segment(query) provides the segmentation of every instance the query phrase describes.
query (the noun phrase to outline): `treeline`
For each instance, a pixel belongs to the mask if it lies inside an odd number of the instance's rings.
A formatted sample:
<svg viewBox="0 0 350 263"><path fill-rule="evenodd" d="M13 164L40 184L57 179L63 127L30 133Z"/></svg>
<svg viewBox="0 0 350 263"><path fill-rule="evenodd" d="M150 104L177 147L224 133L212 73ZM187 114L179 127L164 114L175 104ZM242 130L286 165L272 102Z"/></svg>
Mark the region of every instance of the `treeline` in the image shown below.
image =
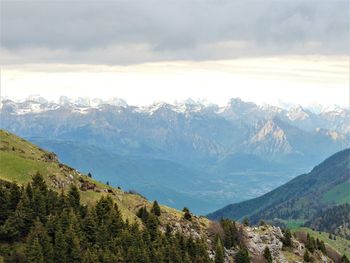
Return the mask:
<svg viewBox="0 0 350 263"><path fill-rule="evenodd" d="M345 238L350 239L350 204L344 204L328 208L329 209L319 211L312 219L305 223L305 226L309 227L315 230L322 231L334 234Z"/></svg>
<svg viewBox="0 0 350 263"><path fill-rule="evenodd" d="M120 212L117 206L110 197L102 197L94 206L88 207L81 204L78 190L73 184L67 194L63 193L59 194L49 189L41 175L37 173L26 187L19 187L16 183L0 182L0 254L6 262L49 263L59 262L66 263L81 262L85 263L100 262L127 262L158 263L167 262L196 262L200 263L212 262L209 258L207 245L201 240L187 237L178 233L172 234L168 226L165 232L160 231L159 222L160 209L157 203L149 213L146 208L138 214L143 222L142 226L135 222L131 223L123 220ZM224 240L230 246L234 240Z"/></svg>

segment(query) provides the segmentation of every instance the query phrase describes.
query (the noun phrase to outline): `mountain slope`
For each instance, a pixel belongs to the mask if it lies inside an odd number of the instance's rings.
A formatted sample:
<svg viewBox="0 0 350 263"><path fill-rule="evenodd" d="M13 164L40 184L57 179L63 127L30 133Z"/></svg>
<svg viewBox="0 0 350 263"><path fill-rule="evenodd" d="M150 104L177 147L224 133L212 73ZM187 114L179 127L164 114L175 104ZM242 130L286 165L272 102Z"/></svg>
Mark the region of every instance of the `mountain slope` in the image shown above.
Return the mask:
<svg viewBox="0 0 350 263"><path fill-rule="evenodd" d="M272 220L278 219L282 220L297 219L306 220L312 217L321 208L325 206L330 205L335 202L340 202L343 200L335 198L331 203L327 198L330 192L334 191L334 189L339 189L342 191L348 191L348 189L340 186L346 184L350 179L350 149L346 149L333 155L317 166L309 173L298 176L289 182L262 196L254 199L227 206L209 215L208 218L217 219L224 217L235 219L241 219L247 215L255 224L259 219ZM347 192L345 192L337 195L342 196Z"/></svg>
<svg viewBox="0 0 350 263"><path fill-rule="evenodd" d="M139 207L144 205L149 206L149 202L143 197L137 194L130 194L120 189L113 188L109 186L94 180L72 168L59 162L55 154L41 149L25 140L3 130L0 130L0 179L8 181L13 181L23 185L28 183L37 172L41 173L48 185L57 191L67 190L71 184L75 184L79 186L82 202L88 204L100 199L100 197L110 193L114 200L118 200L118 205L123 215L127 219L132 220L136 220L136 212ZM164 208L173 216L181 217L181 213L174 209L168 208Z"/></svg>

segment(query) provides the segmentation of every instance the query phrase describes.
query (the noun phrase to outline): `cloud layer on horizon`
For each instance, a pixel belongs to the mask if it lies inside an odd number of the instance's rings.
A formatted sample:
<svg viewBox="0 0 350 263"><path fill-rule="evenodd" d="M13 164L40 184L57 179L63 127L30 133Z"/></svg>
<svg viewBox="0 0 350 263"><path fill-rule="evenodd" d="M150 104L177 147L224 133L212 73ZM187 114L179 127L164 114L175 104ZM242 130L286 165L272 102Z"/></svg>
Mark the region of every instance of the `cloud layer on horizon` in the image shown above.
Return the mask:
<svg viewBox="0 0 350 263"><path fill-rule="evenodd" d="M349 38L349 0L336 0L308 1L302 0L230 1L226 0L212 1L201 1L191 0L169 1L154 0L146 1L24 1L10 1L6 0L1 2L1 55L3 64L46 63L59 63L68 64L73 63L120 65L159 61L186 60L202 61L246 57L296 55L331 55L344 56L348 54Z"/></svg>

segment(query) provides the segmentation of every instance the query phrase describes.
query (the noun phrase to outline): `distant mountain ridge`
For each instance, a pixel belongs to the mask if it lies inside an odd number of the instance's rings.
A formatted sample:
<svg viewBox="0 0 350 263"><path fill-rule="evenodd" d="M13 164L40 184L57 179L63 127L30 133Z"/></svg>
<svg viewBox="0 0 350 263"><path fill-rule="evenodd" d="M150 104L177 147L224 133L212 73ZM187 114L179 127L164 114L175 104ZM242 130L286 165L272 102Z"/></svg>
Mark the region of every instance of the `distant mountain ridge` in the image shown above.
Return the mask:
<svg viewBox="0 0 350 263"><path fill-rule="evenodd" d="M102 151L96 151L93 156L101 161L101 166L105 168L94 171L96 178L118 183L118 176L130 172L137 175L137 164L134 170L125 167L132 167L136 160L148 160L155 165L149 168L149 174L153 173L161 178L161 171L166 163L170 167L183 167L176 178L191 178L189 188L196 189L196 196L204 202L200 204L189 200L191 193L179 191L170 181L152 186L152 190L141 187L140 181L126 178L125 183L148 194L158 193L155 198L168 205L173 201L185 200L187 204L204 208L195 212L206 213L233 201L239 201L257 196L268 191L289 180L293 175L302 173L331 154L350 146L350 109L334 109L316 114L299 106L288 111L280 108L267 105L261 106L238 99L231 99L227 105L222 107L206 102L197 102L190 100L173 104L158 102L142 107L131 106L121 99L112 99L108 101L82 99L75 101L65 97L61 98L60 103L53 103L37 97L19 103L8 99L1 102L1 118L0 127L15 133L53 151L61 151L61 158L67 163L87 172L94 170L88 158L81 159L79 165L75 161L81 156L89 155L89 147L99 148L109 155L118 156L118 160L129 164L117 171L109 163L112 159L98 157ZM174 193L178 200L171 200L163 194L165 188ZM70 143L79 144L80 152L73 150ZM198 188L198 184L207 186Z"/></svg>
<svg viewBox="0 0 350 263"><path fill-rule="evenodd" d="M218 219L222 217L234 219L241 219L247 216L254 224L260 220L277 221L284 221L293 220L306 221L311 219L321 211L336 204L350 203L350 196L346 197L349 193L350 169L350 149L348 148L333 155L312 169L310 173L301 175L272 191L260 197L250 200L230 205L212 213L208 217L212 219Z"/></svg>

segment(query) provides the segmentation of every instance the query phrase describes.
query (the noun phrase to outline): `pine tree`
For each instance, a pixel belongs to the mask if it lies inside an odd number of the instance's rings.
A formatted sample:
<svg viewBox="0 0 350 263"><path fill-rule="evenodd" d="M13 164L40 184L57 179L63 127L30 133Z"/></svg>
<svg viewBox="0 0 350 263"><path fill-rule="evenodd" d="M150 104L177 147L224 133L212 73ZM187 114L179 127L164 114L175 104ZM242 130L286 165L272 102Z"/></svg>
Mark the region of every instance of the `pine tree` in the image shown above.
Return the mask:
<svg viewBox="0 0 350 263"><path fill-rule="evenodd" d="M161 210L159 205L157 201L155 200L153 203L152 210L151 208L151 213L152 213L157 216L160 216L161 214Z"/></svg>
<svg viewBox="0 0 350 263"><path fill-rule="evenodd" d="M273 259L269 248L266 246L264 250L264 257L268 263L272 263L273 261Z"/></svg>
<svg viewBox="0 0 350 263"><path fill-rule="evenodd" d="M32 187L34 191L36 189L44 195L46 195L47 190L47 186L42 175L38 172L37 172L32 179Z"/></svg>
<svg viewBox="0 0 350 263"><path fill-rule="evenodd" d="M57 230L55 234L54 247L54 262L59 262L64 263L68 261L66 261L67 251L67 245L65 236L63 233L61 228L57 229Z"/></svg>
<svg viewBox="0 0 350 263"><path fill-rule="evenodd" d="M312 237L308 234L307 235L307 240L305 246L311 253L313 253L316 247L314 238Z"/></svg>
<svg viewBox="0 0 350 263"><path fill-rule="evenodd" d="M21 196L21 192L20 189L16 183L11 183L10 186L8 198L8 205L7 203L8 209L12 212L13 212L17 209L16 208Z"/></svg>
<svg viewBox="0 0 350 263"><path fill-rule="evenodd" d="M41 246L37 237L36 236L27 246L27 262L30 263L42 263L46 262L44 260L43 250Z"/></svg>
<svg viewBox="0 0 350 263"><path fill-rule="evenodd" d="M243 220L243 225L245 226L249 226L249 220L246 216Z"/></svg>
<svg viewBox="0 0 350 263"><path fill-rule="evenodd" d="M184 216L185 219L190 221L192 218L192 216L188 208L186 207L183 208Z"/></svg>
<svg viewBox="0 0 350 263"><path fill-rule="evenodd" d="M45 222L46 220L47 213L46 206L46 196L41 190L40 192L40 187L33 187L33 197L31 202L31 206L33 210L33 214L35 218L39 218L41 222Z"/></svg>
<svg viewBox="0 0 350 263"><path fill-rule="evenodd" d="M238 263L250 263L250 259L248 251L245 247L241 247L239 251L237 253L235 257L235 262Z"/></svg>
<svg viewBox="0 0 350 263"><path fill-rule="evenodd" d="M144 223L146 223L149 217L149 214L146 207L144 207L146 206L142 207L138 210L137 215Z"/></svg>
<svg viewBox="0 0 350 263"><path fill-rule="evenodd" d="M110 213L109 217L107 221L108 228L112 238L117 237L117 236L121 231L124 225L121 214L116 204L114 204L114 206Z"/></svg>
<svg viewBox="0 0 350 263"><path fill-rule="evenodd" d="M6 187L0 187L0 226L4 224L4 223L8 217L10 213L10 210L8 205L9 203L9 195L7 190ZM2 186L3 183L2 182L0 186Z"/></svg>
<svg viewBox="0 0 350 263"><path fill-rule="evenodd" d="M220 223L224 231L224 246L228 249L229 249L238 244L238 233L235 222L227 219L221 219Z"/></svg>
<svg viewBox="0 0 350 263"><path fill-rule="evenodd" d="M285 229L283 232L283 237L282 242L285 247L290 247L292 244L292 238L291 240L292 236L291 233L289 229Z"/></svg>
<svg viewBox="0 0 350 263"><path fill-rule="evenodd" d="M96 241L97 231L97 221L94 212L89 209L83 221L82 226L83 230L88 241L89 242L93 245Z"/></svg>
<svg viewBox="0 0 350 263"><path fill-rule="evenodd" d="M31 230L27 238L29 243L33 243L33 240L38 240L41 247L42 252L44 260L48 263L53 262L53 250L51 241L49 235L47 234L47 230L43 224L39 221L37 220Z"/></svg>
<svg viewBox="0 0 350 263"><path fill-rule="evenodd" d="M67 244L67 262L70 263L78 263L82 260L81 259L80 242L78 237L72 227L69 227L66 232L65 237Z"/></svg>
<svg viewBox="0 0 350 263"><path fill-rule="evenodd" d="M68 193L68 198L67 198L70 205L74 210L74 211L79 212L80 208L80 195L78 189L75 185L71 185L71 186Z"/></svg>
<svg viewBox="0 0 350 263"><path fill-rule="evenodd" d="M215 245L215 263L224 263L224 250L222 244L222 242L218 234L215 239L216 240Z"/></svg>

